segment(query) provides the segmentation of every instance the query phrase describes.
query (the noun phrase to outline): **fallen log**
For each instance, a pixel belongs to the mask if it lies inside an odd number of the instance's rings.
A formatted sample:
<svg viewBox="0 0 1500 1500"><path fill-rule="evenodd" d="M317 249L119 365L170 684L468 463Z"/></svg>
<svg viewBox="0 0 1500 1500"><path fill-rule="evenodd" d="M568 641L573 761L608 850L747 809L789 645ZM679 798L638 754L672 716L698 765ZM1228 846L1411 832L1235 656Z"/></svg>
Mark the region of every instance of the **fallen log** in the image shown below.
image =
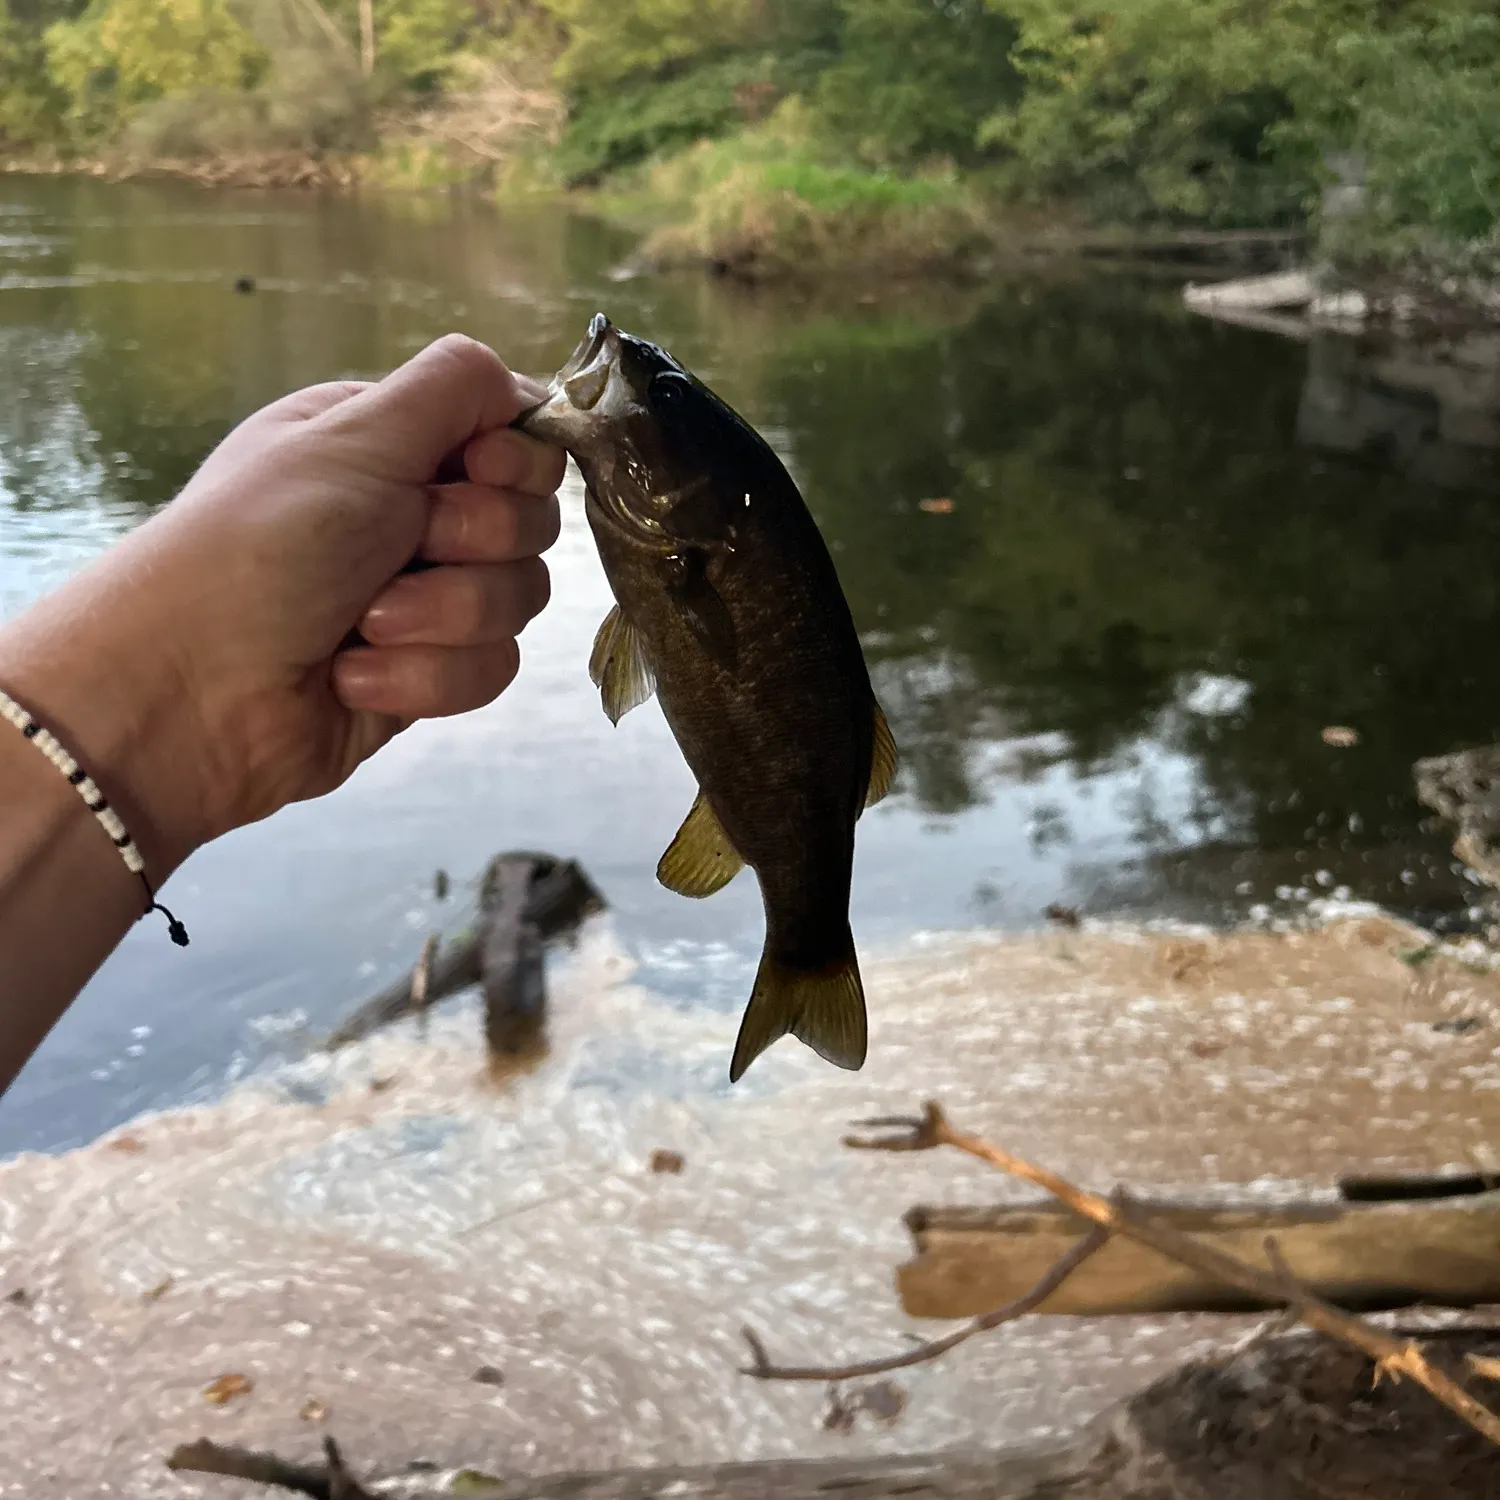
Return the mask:
<svg viewBox="0 0 1500 1500"><path fill-rule="evenodd" d="M1365 1500L1489 1500L1500 1491L1500 1451L1409 1381L1386 1380L1371 1386L1369 1361L1347 1346L1303 1331L1249 1340L1214 1357L1188 1363L1097 1418L1078 1433L1051 1443L999 1450L948 1452L910 1457L788 1461L488 1478L482 1461L456 1485L454 1475L388 1475L377 1489L339 1472L335 1490L322 1463L294 1463L202 1442L176 1450L168 1464L177 1470L232 1474L327 1500L372 1500L376 1494L410 1500L443 1500L458 1492L489 1500L883 1500ZM1419 1333L1428 1351L1463 1379L1483 1387L1470 1361L1500 1355L1500 1327L1465 1327Z"/></svg>
<svg viewBox="0 0 1500 1500"><path fill-rule="evenodd" d="M485 1000L485 1037L492 1057L530 1052L539 1042L546 1009L544 951L548 944L571 937L586 918L604 909L605 901L578 863L536 852L512 852L491 859L481 883L474 929L440 945L427 966L419 1006L414 996L414 976L407 974L361 1005L324 1040L324 1050L337 1050L391 1023L471 987L481 985Z"/></svg>
<svg viewBox="0 0 1500 1500"><path fill-rule="evenodd" d="M1319 1297L1345 1307L1364 1310L1428 1304L1465 1308L1500 1301L1500 1193L1481 1192L1449 1200L1286 1206L1213 1206L1141 1204L1141 1212L1240 1258L1261 1262L1266 1235L1273 1234L1298 1281ZM1033 1285L1088 1229L1087 1222L1052 1200L1023 1206L978 1209L914 1207L904 1219L915 1240L917 1256L897 1269L897 1284L903 1308L912 1317L970 1318L1011 1300ZM1041 1313L1088 1315L1179 1311L1249 1311L1274 1306L1119 1236L1094 1254L1036 1308Z"/></svg>

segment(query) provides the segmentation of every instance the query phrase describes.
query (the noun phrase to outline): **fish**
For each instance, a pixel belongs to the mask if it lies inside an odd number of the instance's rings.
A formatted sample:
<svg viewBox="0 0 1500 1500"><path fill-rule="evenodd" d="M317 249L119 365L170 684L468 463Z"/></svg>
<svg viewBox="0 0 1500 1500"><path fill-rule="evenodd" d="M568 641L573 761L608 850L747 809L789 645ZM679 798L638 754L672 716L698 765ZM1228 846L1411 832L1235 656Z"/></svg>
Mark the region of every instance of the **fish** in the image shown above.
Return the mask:
<svg viewBox="0 0 1500 1500"><path fill-rule="evenodd" d="M664 349L618 328L601 313L549 385L546 399L519 415L514 425L569 452L585 480L585 512L615 601L594 638L589 671L612 723L654 695L699 787L690 811L657 865L657 880L683 897L710 897L748 865L759 882L765 914L765 942L730 1063L732 1083L773 1043L790 1033L835 1066L858 1071L868 1055L866 1004L849 914L856 823L864 809L888 795L897 770L897 746L876 698L853 619L827 546L792 477L762 435Z"/></svg>

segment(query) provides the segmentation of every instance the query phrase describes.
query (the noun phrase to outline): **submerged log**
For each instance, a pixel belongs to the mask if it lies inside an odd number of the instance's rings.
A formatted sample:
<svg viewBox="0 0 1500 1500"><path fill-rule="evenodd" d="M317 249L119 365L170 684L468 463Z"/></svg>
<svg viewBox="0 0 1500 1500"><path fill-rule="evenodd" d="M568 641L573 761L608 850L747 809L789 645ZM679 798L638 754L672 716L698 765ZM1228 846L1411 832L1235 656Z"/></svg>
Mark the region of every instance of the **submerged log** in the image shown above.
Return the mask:
<svg viewBox="0 0 1500 1500"><path fill-rule="evenodd" d="M488 1479L481 1465L456 1485L453 1476L388 1478L377 1493L407 1500L437 1500L458 1492L492 1500L897 1500L1344 1500L1488 1500L1500 1491L1500 1451L1408 1381L1372 1384L1370 1363L1357 1352L1308 1332L1271 1337L1183 1366L1097 1418L1074 1436L1045 1445L900 1457L748 1463ZM168 1463L179 1470L236 1474L318 1497L372 1500L376 1491L320 1464L292 1463L201 1442L177 1450ZM1485 1388L1468 1359L1500 1355L1500 1328L1466 1327L1421 1333L1424 1344L1457 1378Z"/></svg>
<svg viewBox="0 0 1500 1500"><path fill-rule="evenodd" d="M1500 1193L1482 1192L1449 1200L1285 1206L1181 1206L1142 1204L1148 1215L1255 1264L1265 1265L1264 1240L1272 1233L1298 1281L1320 1297L1351 1309L1393 1308L1424 1303L1462 1308L1500 1301ZM1087 1231L1087 1223L1053 1202L1025 1206L977 1209L915 1207L905 1217L919 1253L896 1272L903 1310L916 1317L953 1318L977 1316L1022 1294ZM1247 1311L1269 1306L1118 1236L1086 1262L1038 1307L1038 1312L1083 1315L1178 1311Z"/></svg>
<svg viewBox="0 0 1500 1500"><path fill-rule="evenodd" d="M482 986L486 1004L485 1035L492 1055L509 1055L529 1051L538 1043L545 1016L546 995L543 956L547 944L571 937L586 918L604 909L604 899L578 863L536 852L512 852L492 858L481 883L475 929L440 946L430 967L422 1009L477 984ZM411 974L405 975L359 1007L324 1040L325 1051L338 1049L414 1012Z"/></svg>

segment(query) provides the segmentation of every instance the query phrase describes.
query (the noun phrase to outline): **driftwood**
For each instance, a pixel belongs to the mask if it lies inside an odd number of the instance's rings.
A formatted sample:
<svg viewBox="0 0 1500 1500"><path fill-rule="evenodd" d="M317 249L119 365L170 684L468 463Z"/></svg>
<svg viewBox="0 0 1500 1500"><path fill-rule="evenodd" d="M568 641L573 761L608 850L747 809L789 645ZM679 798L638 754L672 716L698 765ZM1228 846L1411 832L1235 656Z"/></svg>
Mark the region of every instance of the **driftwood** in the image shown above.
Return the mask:
<svg viewBox="0 0 1500 1500"><path fill-rule="evenodd" d="M1419 760L1412 767L1418 799L1457 827L1453 853L1490 887L1500 886L1500 745L1490 745L1446 755Z"/></svg>
<svg viewBox="0 0 1500 1500"><path fill-rule="evenodd" d="M508 1478L491 1485L474 1475L456 1490L449 1476L413 1476L345 1491L343 1500L379 1495L428 1500L465 1493L487 1500L927 1500L1482 1500L1500 1493L1500 1451L1409 1382L1371 1382L1369 1363L1355 1351L1304 1331L1248 1342L1217 1357L1187 1364L1096 1419L1073 1437L1045 1446L909 1457L761 1463ZM274 1463L293 1493L332 1498L324 1464L295 1464L199 1442L178 1450L169 1462L180 1470L228 1473L275 1484L266 1465ZM1420 1335L1434 1355L1459 1371L1469 1355L1500 1355L1500 1329L1462 1328Z"/></svg>
<svg viewBox="0 0 1500 1500"><path fill-rule="evenodd" d="M1500 1302L1500 1192L1435 1202L1209 1207L1137 1203L1138 1212L1239 1258L1261 1261L1265 1237L1272 1233L1302 1286L1347 1308L1370 1309L1429 1304L1464 1307ZM905 1216L918 1254L896 1272L902 1307L912 1317L952 1318L976 1316L1023 1293L1087 1231L1089 1223L1054 1201L1023 1206L977 1209L915 1207ZM1247 1311L1279 1306L1285 1299L1230 1286L1197 1269L1167 1260L1144 1244L1117 1236L1047 1297L1036 1310L1045 1313L1087 1315L1175 1311Z"/></svg>
<svg viewBox="0 0 1500 1500"><path fill-rule="evenodd" d="M845 1136L846 1146L899 1153L952 1147L1046 1191L1090 1227L1033 1289L1008 1307L982 1315L958 1334L885 1359L838 1367L785 1366L772 1362L754 1331L744 1330L754 1359L747 1373L764 1380L842 1379L858 1373L901 1367L939 1357L960 1341L1037 1306L1101 1248L1101 1242L1118 1236L1255 1300L1285 1308L1281 1322L1298 1321L1360 1353L1373 1363L1374 1380L1409 1378L1499 1450L1500 1416L1473 1393L1467 1373L1450 1374L1413 1339L1400 1339L1316 1295L1297 1280L1272 1234L1262 1242L1267 1268L1229 1253L1206 1237L1189 1233L1160 1217L1147 1214L1120 1187L1108 1198L1080 1188L1061 1176L952 1125L938 1103L929 1100L920 1117L890 1117L863 1122L871 1127L898 1127L897 1133L874 1137ZM1500 1361L1492 1361L1486 1375L1500 1370Z"/></svg>
<svg viewBox="0 0 1500 1500"><path fill-rule="evenodd" d="M578 863L541 853L517 852L496 856L486 869L479 895L477 919L474 930L426 952L416 968L357 1008L324 1042L325 1050L335 1050L476 984L482 986L485 1002L485 1037L492 1056L523 1054L538 1045L545 1017L546 997L543 955L547 944L571 936L588 916L604 909L604 900Z"/></svg>

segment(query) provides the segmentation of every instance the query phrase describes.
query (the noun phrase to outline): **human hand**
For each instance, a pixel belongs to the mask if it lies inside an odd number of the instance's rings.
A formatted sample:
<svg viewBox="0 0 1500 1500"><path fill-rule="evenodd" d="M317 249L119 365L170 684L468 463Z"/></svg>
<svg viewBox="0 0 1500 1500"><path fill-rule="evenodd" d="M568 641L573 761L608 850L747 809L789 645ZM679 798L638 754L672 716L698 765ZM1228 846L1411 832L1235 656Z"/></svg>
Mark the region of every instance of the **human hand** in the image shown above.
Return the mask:
<svg viewBox="0 0 1500 1500"><path fill-rule="evenodd" d="M59 733L115 800L158 881L196 846L221 833L338 786L366 757L417 718L460 713L488 703L511 682L520 664L516 636L548 600L548 575L540 555L557 537L563 454L506 426L543 393L474 341L450 335L378 383L333 383L299 391L254 414L227 436L174 502L5 631L4 664L12 692ZM466 481L435 482L460 457ZM402 573L414 558L432 566Z"/></svg>

